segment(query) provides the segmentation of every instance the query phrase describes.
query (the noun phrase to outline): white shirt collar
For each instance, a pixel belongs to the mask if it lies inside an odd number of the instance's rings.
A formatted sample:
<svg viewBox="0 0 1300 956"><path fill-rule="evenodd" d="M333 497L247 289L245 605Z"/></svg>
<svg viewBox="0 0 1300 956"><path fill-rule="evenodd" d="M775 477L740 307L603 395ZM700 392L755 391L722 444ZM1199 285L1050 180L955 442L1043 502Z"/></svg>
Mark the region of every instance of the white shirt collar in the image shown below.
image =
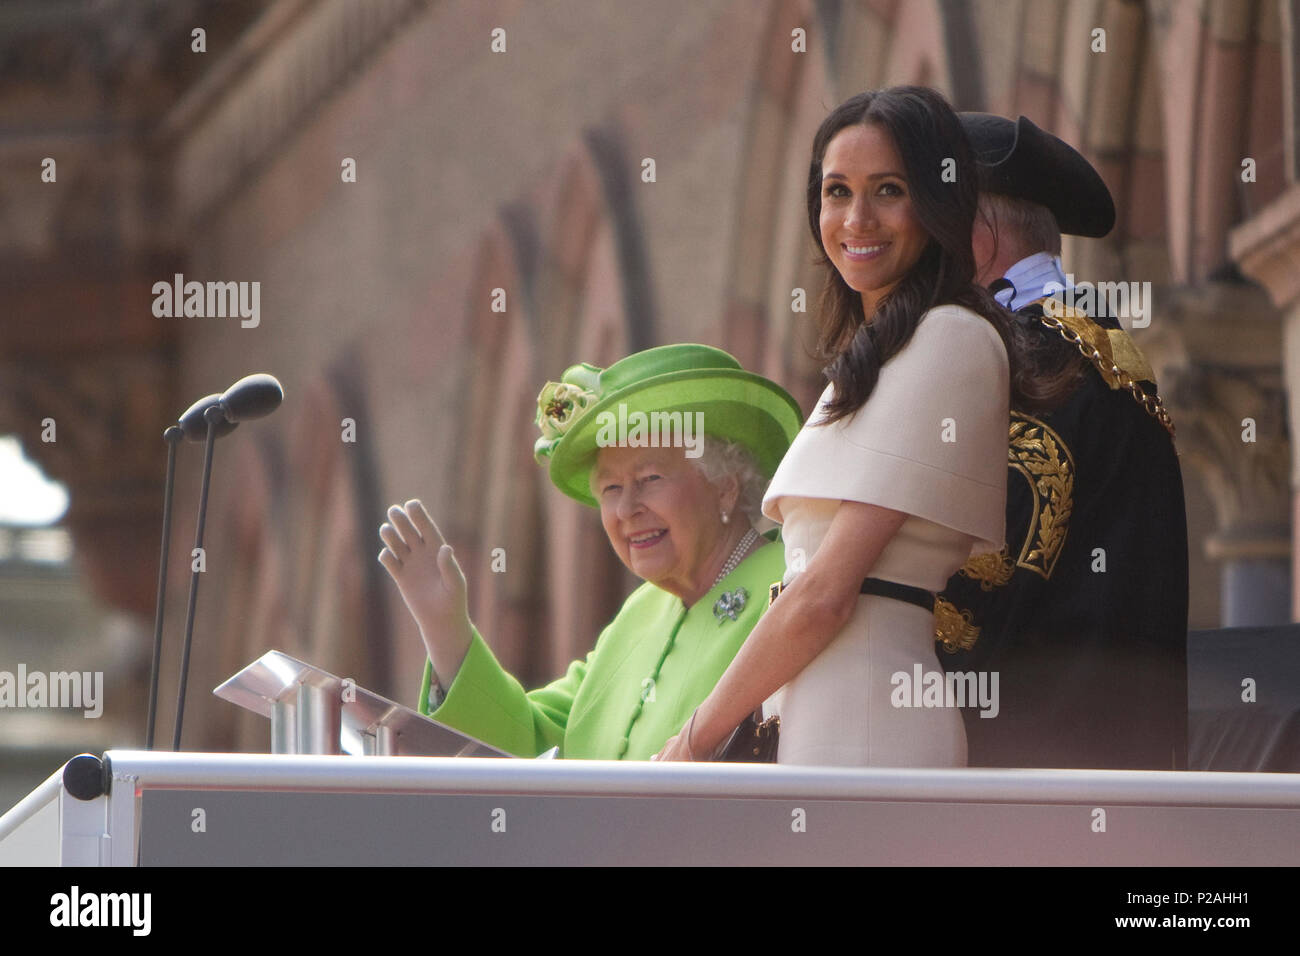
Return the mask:
<svg viewBox="0 0 1300 956"><path fill-rule="evenodd" d="M1014 311L1041 297L1069 286L1059 257L1042 251L1019 261L1008 269L1003 278L1010 282L1014 288L1001 290L994 297L1005 307Z"/></svg>

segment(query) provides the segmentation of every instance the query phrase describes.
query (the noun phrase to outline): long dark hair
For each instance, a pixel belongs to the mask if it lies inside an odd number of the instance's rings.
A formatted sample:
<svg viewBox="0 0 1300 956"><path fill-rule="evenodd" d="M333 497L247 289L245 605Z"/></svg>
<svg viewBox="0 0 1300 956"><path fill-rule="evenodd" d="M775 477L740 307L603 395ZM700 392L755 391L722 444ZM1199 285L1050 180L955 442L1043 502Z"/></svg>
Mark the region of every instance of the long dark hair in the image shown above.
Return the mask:
<svg viewBox="0 0 1300 956"><path fill-rule="evenodd" d="M858 94L834 109L823 121L814 138L806 194L809 225L828 276L819 303L818 351L835 397L823 406L819 424L827 424L857 412L875 388L882 365L908 344L924 312L940 304L959 304L982 316L998 331L1006 348L1011 372L1011 406L1042 410L1060 403L1065 382L1046 381L1030 354L1029 333L976 282L971 232L978 209L978 178L973 154L958 118L940 92L921 86L897 86ZM912 209L930 239L917 262L879 304L869 326L863 311L862 296L845 282L825 251L820 230L823 160L831 140L844 128L874 123L889 133L903 162Z"/></svg>

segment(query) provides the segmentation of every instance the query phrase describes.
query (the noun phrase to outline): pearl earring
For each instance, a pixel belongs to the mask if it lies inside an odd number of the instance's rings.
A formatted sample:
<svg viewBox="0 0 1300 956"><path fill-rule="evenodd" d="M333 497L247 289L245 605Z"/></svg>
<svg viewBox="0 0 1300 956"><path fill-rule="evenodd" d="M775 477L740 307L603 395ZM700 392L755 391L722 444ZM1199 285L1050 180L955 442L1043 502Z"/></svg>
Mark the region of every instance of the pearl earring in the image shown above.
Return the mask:
<svg viewBox="0 0 1300 956"><path fill-rule="evenodd" d="M729 516L727 512L723 511L721 514L721 520L724 525L729 523Z"/></svg>

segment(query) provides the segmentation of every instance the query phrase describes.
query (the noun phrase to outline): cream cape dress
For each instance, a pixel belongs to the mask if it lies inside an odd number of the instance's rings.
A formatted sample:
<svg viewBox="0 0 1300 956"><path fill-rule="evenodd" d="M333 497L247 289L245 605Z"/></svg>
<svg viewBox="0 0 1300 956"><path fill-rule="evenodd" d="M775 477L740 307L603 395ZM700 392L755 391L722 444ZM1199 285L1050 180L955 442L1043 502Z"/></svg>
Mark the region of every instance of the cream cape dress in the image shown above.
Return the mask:
<svg viewBox="0 0 1300 956"><path fill-rule="evenodd" d="M1004 538L1009 408L1007 354L998 333L984 318L962 307L946 304L925 313L908 345L885 364L866 404L854 415L829 425L816 425L822 416L816 411L798 435L775 474L763 501L763 513L782 524L788 584L811 563L842 501L862 501L908 514L869 575L937 593L974 552L1000 550ZM935 654L933 613L891 598L860 595L852 617L820 655L765 703L764 712L782 718L777 762L789 764L940 767L966 764L966 742L961 713L954 706L922 706L920 692L909 690L917 674L943 673ZM818 407L833 393L829 385Z"/></svg>

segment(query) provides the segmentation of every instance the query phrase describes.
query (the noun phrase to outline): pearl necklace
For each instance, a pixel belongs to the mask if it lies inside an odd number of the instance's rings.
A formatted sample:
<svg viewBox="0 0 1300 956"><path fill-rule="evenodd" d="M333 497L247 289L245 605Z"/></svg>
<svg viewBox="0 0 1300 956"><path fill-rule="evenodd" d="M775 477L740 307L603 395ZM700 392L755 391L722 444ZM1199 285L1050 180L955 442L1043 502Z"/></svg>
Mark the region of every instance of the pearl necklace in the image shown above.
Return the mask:
<svg viewBox="0 0 1300 956"><path fill-rule="evenodd" d="M752 544L759 536L756 530L751 527L742 537L722 568L710 589L716 586L736 568Z"/></svg>

